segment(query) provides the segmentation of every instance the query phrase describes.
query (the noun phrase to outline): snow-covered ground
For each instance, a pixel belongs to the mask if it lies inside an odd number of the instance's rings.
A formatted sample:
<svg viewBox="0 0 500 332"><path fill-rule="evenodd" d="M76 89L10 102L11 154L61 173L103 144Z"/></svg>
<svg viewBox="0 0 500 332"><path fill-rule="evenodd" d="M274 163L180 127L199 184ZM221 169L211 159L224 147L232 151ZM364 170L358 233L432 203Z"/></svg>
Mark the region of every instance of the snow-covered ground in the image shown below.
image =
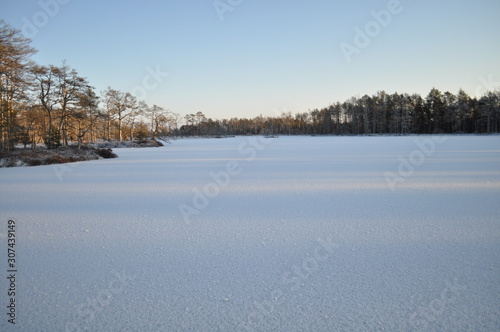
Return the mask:
<svg viewBox="0 0 500 332"><path fill-rule="evenodd" d="M417 136L413 137L240 137L224 139L180 139L162 148L140 149L114 149L120 158L63 165L0 169L0 220L1 312L0 331L500 331L500 136ZM16 325L8 324L7 223L9 219L16 222Z"/></svg>

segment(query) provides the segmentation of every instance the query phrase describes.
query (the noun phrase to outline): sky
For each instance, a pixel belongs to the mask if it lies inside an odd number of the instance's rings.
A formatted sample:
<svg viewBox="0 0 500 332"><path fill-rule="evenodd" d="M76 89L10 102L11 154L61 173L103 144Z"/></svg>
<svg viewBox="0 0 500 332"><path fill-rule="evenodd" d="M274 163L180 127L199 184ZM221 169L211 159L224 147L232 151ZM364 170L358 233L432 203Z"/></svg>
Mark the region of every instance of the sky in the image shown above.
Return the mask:
<svg viewBox="0 0 500 332"><path fill-rule="evenodd" d="M109 87L134 94L151 105L155 104L182 115L202 111L208 118L218 119L235 117L276 116L284 112L303 112L379 91L427 95L432 88L455 93L461 88L474 97L500 87L500 1L496 0L400 0L287 0L137 0L3 0L0 4L0 17L32 39L32 46L39 51L32 59L42 65L60 65L64 60L100 92Z"/></svg>

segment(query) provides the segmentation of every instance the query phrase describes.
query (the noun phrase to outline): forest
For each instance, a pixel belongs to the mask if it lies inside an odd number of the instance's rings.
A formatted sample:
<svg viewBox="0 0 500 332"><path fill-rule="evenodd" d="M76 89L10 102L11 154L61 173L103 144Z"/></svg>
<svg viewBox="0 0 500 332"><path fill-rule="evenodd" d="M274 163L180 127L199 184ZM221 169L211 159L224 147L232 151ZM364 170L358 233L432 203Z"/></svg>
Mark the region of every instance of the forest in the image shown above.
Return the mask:
<svg viewBox="0 0 500 332"><path fill-rule="evenodd" d="M207 118L201 110L182 116L158 105L149 105L128 92L120 91L110 87L97 93L91 83L63 61L60 65L39 65L30 58L37 52L30 45L31 41L22 36L21 32L0 20L0 151L10 151L20 144L34 150L40 143L51 149L72 144L79 145L106 140L125 140L153 138L168 136L214 136L237 135L359 135L394 134L398 135L439 133L482 134L498 133L500 128L500 91L489 91L480 97L472 97L462 90L457 93L443 92L433 87L425 97L418 94L376 92L376 94L353 97L346 101L334 103L321 109L315 109L293 114L289 112L274 116L258 116L252 119L245 118L217 119Z"/></svg>

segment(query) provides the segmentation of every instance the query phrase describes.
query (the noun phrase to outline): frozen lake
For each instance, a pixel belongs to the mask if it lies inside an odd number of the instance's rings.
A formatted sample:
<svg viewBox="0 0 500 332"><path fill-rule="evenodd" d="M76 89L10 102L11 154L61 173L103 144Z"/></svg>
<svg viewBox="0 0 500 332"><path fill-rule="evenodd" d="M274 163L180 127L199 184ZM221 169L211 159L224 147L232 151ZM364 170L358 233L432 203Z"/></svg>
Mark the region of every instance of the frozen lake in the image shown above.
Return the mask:
<svg viewBox="0 0 500 332"><path fill-rule="evenodd" d="M120 158L63 165L0 169L0 244L2 275L7 276L7 220L16 221L16 325L8 324L8 279L2 276L0 299L2 310L1 331L369 331L500 331L500 136L419 136L411 137L239 137L223 139L179 139L160 149L114 149Z"/></svg>

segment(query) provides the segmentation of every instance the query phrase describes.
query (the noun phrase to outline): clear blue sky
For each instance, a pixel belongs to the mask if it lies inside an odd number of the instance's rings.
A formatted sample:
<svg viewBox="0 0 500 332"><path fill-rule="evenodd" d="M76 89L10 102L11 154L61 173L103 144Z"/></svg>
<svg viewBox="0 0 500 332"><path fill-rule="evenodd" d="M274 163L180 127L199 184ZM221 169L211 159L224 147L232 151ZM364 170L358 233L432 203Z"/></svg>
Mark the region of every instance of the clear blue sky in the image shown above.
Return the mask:
<svg viewBox="0 0 500 332"><path fill-rule="evenodd" d="M130 0L4 0L0 5L0 18L18 29L23 29L33 40L32 45L40 51L33 59L41 64L59 64L64 59L101 92L108 86L120 90L140 93L149 104L157 104L182 115L201 111L211 118L252 117L259 115L277 115L284 111L299 112L325 107L334 102L379 91L427 94L432 87L456 93L461 87L473 97L477 92L484 93L487 88L500 87L500 53L500 0L444 0L440 1L420 0L383 1L375 0L220 0L218 4L225 4L232 9L218 13L212 0L180 0L176 1ZM340 43L350 44L358 49L347 62ZM365 33L365 28L370 28L369 44L356 34L356 26ZM160 75L160 84L148 77L148 69L170 75ZM370 12L390 12L392 17L383 16L379 24ZM141 87L148 88L145 96Z"/></svg>

